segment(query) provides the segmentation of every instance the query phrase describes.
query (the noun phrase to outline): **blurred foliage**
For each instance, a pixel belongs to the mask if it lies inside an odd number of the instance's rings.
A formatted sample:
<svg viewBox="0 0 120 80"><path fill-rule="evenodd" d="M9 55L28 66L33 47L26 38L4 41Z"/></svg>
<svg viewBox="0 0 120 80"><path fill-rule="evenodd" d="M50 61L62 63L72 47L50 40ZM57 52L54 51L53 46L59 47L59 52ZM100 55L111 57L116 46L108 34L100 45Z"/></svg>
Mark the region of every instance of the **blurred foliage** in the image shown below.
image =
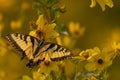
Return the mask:
<svg viewBox="0 0 120 80"><path fill-rule="evenodd" d="M120 18L120 1L118 0L88 0L90 1L84 0L68 0L70 1L64 0L12 0L6 1L8 0L0 0L0 80L56 80L108 80L106 79L113 80L119 80L119 76L120 72L119 68L120 40L120 24L118 19ZM61 45L69 49L70 49L73 54L73 55L72 59L68 59L61 61L55 62L51 61L49 55L46 55L45 60L42 62L37 66L36 66L32 69L27 68L25 65L27 61L27 59L26 59L22 61L20 59L21 53L17 52L8 42L5 38L6 35L10 33L15 33L15 32L19 33L23 33L31 35L39 39L45 39L45 41L48 41L56 43ZM100 7L102 11L99 9Z"/></svg>

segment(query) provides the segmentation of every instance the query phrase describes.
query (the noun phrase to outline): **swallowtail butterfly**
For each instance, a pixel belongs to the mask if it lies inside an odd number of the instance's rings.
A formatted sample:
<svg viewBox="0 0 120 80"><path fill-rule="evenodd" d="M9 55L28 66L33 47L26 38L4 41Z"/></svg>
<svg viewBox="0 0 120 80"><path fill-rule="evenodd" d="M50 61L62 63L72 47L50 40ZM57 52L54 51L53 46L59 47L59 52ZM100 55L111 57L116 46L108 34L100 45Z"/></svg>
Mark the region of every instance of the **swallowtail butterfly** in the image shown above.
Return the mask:
<svg viewBox="0 0 120 80"><path fill-rule="evenodd" d="M53 61L58 61L62 60L66 58L71 58L72 55L70 51L67 49L57 44L50 42L45 42L44 40L40 40L32 36L28 35L21 34L17 33L12 33L14 34L9 34L5 37L7 38L9 42L11 42L14 47L19 51L22 52L22 56L21 59L24 59L22 58L27 57L29 61L26 65L26 66L31 67L35 66L33 65L38 65L40 62L45 60L46 53L47 54L48 54L52 62Z"/></svg>

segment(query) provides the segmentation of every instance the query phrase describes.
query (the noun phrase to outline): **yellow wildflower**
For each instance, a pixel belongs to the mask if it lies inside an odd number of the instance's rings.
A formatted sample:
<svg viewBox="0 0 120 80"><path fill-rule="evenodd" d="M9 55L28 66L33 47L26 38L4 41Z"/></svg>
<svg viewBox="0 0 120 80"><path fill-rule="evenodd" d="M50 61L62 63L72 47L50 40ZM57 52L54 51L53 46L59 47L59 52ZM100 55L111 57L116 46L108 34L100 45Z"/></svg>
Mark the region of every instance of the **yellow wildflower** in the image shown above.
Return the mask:
<svg viewBox="0 0 120 80"><path fill-rule="evenodd" d="M60 36L56 38L56 40L59 45L63 45L62 42L61 37Z"/></svg>
<svg viewBox="0 0 120 80"><path fill-rule="evenodd" d="M32 80L32 78L28 77L30 76L24 75L22 78L22 80Z"/></svg>
<svg viewBox="0 0 120 80"><path fill-rule="evenodd" d="M120 43L114 42L112 46L114 50L115 49L120 49Z"/></svg>
<svg viewBox="0 0 120 80"><path fill-rule="evenodd" d="M89 76L88 75L87 80L99 80L95 77L93 76Z"/></svg>
<svg viewBox="0 0 120 80"><path fill-rule="evenodd" d="M29 33L29 35L36 37L39 39L43 39L47 41L49 41L49 40L57 37L58 36L60 35L54 30L56 25L55 23L47 23L47 22L43 15L40 15L37 21L36 22L37 27L38 25L37 29L34 30Z"/></svg>
<svg viewBox="0 0 120 80"><path fill-rule="evenodd" d="M48 24L46 18L45 20L44 15L40 15L36 22L36 25L38 25L38 28L44 28L44 26Z"/></svg>
<svg viewBox="0 0 120 80"><path fill-rule="evenodd" d="M89 59L87 64L85 65L85 69L89 71L95 71L100 72L112 64L112 60L111 60L113 56L112 57L111 53L107 53L101 52L99 54L95 55L90 59Z"/></svg>
<svg viewBox="0 0 120 80"><path fill-rule="evenodd" d="M39 72L47 74L50 74L51 71L53 71L57 72L59 70L58 67L57 62L52 62L50 59L49 55L47 53L45 59L45 60L41 62L39 66L40 66L39 70L37 71Z"/></svg>
<svg viewBox="0 0 120 80"><path fill-rule="evenodd" d="M56 40L58 44L68 48L70 48L74 47L75 43L75 39L74 41L70 36L60 36L56 38Z"/></svg>
<svg viewBox="0 0 120 80"><path fill-rule="evenodd" d="M33 72L33 80L45 80L48 75L47 74L43 74L38 72Z"/></svg>
<svg viewBox="0 0 120 80"><path fill-rule="evenodd" d="M68 28L69 33L70 33L73 37L78 38L82 36L83 36L85 29L85 27L81 27L79 23L70 22Z"/></svg>
<svg viewBox="0 0 120 80"><path fill-rule="evenodd" d="M112 46L113 49L116 50L120 51L120 42L116 43L118 42L114 42Z"/></svg>
<svg viewBox="0 0 120 80"><path fill-rule="evenodd" d="M113 6L113 4L112 0L91 0L91 5L90 6L91 8L96 6L96 1L101 7L103 12L104 10L105 12L105 5L109 6L111 9Z"/></svg>
<svg viewBox="0 0 120 80"><path fill-rule="evenodd" d="M20 29L22 25L22 21L20 20L13 21L15 20L11 21L10 25L12 30Z"/></svg>
<svg viewBox="0 0 120 80"><path fill-rule="evenodd" d="M85 51L80 52L80 54L79 55L81 60L89 60L90 59L94 56L100 53L100 49L97 47L93 48L95 49L88 49Z"/></svg>
<svg viewBox="0 0 120 80"><path fill-rule="evenodd" d="M49 75L45 74L44 74L37 72L34 71L32 75L32 77L30 77L26 75L22 76L22 80L46 80L46 77Z"/></svg>

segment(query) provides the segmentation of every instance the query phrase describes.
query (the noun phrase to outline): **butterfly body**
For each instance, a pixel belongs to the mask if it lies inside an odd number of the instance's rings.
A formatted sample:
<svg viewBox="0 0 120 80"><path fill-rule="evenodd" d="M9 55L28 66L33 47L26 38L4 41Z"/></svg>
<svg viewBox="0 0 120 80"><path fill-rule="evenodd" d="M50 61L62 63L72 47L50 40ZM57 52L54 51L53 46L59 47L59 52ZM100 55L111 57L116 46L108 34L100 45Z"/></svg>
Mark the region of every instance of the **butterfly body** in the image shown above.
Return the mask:
<svg viewBox="0 0 120 80"><path fill-rule="evenodd" d="M17 33L12 33L14 34L10 34L6 36L9 42L13 43L12 44L18 51L22 52L23 56L20 58L23 59L25 57L27 57L29 61L27 64L28 67L33 67L34 65L38 65L40 62L45 60L46 53L47 54L48 54L52 62L53 61L57 61L62 60L66 58L70 58L72 56L71 52L67 49L57 44L49 42L45 42L44 40L39 40L36 38L32 36L28 35L21 34Z"/></svg>

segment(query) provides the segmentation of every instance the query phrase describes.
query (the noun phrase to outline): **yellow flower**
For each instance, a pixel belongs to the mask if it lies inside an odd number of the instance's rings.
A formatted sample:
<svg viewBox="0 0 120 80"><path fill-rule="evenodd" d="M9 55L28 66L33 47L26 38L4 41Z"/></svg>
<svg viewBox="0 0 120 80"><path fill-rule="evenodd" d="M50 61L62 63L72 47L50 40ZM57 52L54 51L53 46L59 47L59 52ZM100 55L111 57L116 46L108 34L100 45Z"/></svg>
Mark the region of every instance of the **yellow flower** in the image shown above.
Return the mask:
<svg viewBox="0 0 120 80"><path fill-rule="evenodd" d="M46 77L49 75L45 74L44 74L37 72L34 71L32 74L32 77L30 77L26 75L22 76L22 80L46 80Z"/></svg>
<svg viewBox="0 0 120 80"><path fill-rule="evenodd" d="M40 15L36 22L36 25L38 25L38 28L44 28L44 26L48 24L46 19L45 19L44 15Z"/></svg>
<svg viewBox="0 0 120 80"><path fill-rule="evenodd" d="M37 71L39 72L47 74L50 74L51 71L53 71L57 72L59 69L57 63L58 62L52 62L50 59L49 55L47 53L45 59L45 60L41 62L39 66L40 66L39 70Z"/></svg>
<svg viewBox="0 0 120 80"><path fill-rule="evenodd" d="M111 53L107 52L109 53L101 52L99 54L95 55L90 59L89 59L87 64L85 65L85 69L88 71L93 71L100 72L112 64L112 59L113 55L112 57Z"/></svg>
<svg viewBox="0 0 120 80"><path fill-rule="evenodd" d="M113 3L112 0L91 0L91 4L90 7L95 7L96 5L96 1L101 7L103 12L104 10L105 12L105 5L109 6L111 9L113 7Z"/></svg>
<svg viewBox="0 0 120 80"><path fill-rule="evenodd" d="M70 33L73 37L78 38L82 36L83 36L85 29L85 27L81 27L79 23L70 22L68 28L69 33Z"/></svg>
<svg viewBox="0 0 120 80"><path fill-rule="evenodd" d="M100 49L97 47L93 48L95 49L88 49L84 51L80 52L80 54L79 55L81 60L88 60L92 58L94 56L100 53Z"/></svg>
<svg viewBox="0 0 120 80"><path fill-rule="evenodd" d="M114 42L112 46L112 47L116 52L116 50L120 51L120 42Z"/></svg>
<svg viewBox="0 0 120 80"><path fill-rule="evenodd" d="M43 32L42 32L39 30L32 30L34 31L30 31L29 35L33 36L39 39L44 39L44 37Z"/></svg>
<svg viewBox="0 0 120 80"><path fill-rule="evenodd" d="M33 80L46 80L46 78L48 75L47 74L43 74L38 72L33 72Z"/></svg>
<svg viewBox="0 0 120 80"><path fill-rule="evenodd" d="M56 40L59 45L63 45L62 42L61 37L60 36L56 38Z"/></svg>
<svg viewBox="0 0 120 80"><path fill-rule="evenodd" d="M10 25L12 30L20 29L22 25L22 21L20 20L13 21L15 20L11 21Z"/></svg>
<svg viewBox="0 0 120 80"><path fill-rule="evenodd" d="M47 23L47 22L43 15L40 15L37 21L36 22L37 27L38 25L37 29L34 30L29 33L29 35L36 37L39 39L43 39L47 41L51 41L49 40L55 38L60 35L58 34L60 33L58 33L54 30L56 25L55 23Z"/></svg>
<svg viewBox="0 0 120 80"><path fill-rule="evenodd" d="M88 75L87 80L99 80L95 77L93 76L89 76Z"/></svg>
<svg viewBox="0 0 120 80"><path fill-rule="evenodd" d="M74 41L70 36L65 36L67 35L63 36L60 36L56 38L56 40L58 44L68 48L70 48L74 47L75 43L75 39Z"/></svg>
<svg viewBox="0 0 120 80"><path fill-rule="evenodd" d="M22 77L22 80L32 80L29 76L25 75Z"/></svg>

